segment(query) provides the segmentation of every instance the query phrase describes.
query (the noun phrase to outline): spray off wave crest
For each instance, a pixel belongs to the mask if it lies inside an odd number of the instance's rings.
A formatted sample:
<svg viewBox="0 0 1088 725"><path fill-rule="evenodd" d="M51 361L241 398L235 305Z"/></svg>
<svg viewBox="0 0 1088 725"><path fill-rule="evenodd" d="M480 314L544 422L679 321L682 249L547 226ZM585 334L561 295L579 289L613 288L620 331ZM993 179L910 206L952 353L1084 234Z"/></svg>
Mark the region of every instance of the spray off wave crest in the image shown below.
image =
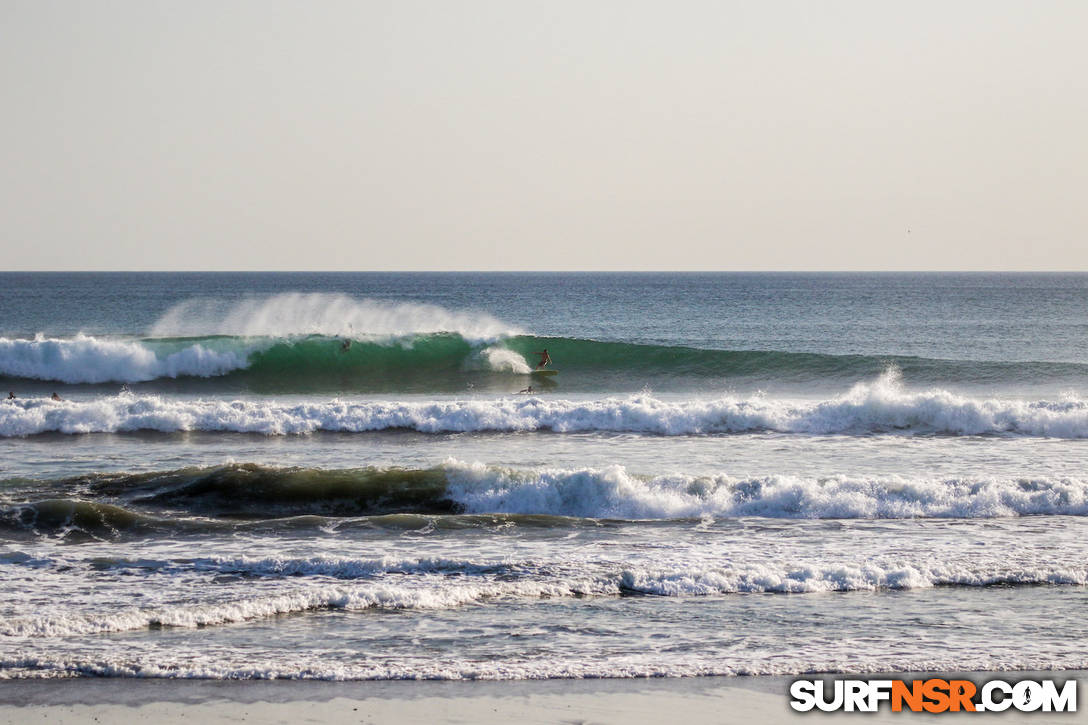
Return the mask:
<svg viewBox="0 0 1088 725"><path fill-rule="evenodd" d="M273 389L279 392L350 389L418 389L445 382L460 389L473 374L506 373L527 374L531 371L523 356L499 345L473 345L457 334L440 333L421 337L367 342L317 336L295 339L273 338L169 338L150 340L111 340L82 335L66 339L38 337L32 340L0 338L0 376L72 384L139 383L178 378L205 378L234 389Z"/></svg>
<svg viewBox="0 0 1088 725"><path fill-rule="evenodd" d="M476 338L463 331L406 332L393 336L365 334L357 330L349 335L286 333L273 336L214 335L191 337L98 338L82 334L69 338L0 338L0 377L75 384L140 383L184 378L196 389L215 389L217 385L260 392L357 391L457 391L487 381L486 375L531 374L536 351L547 348L564 372L562 384L583 390L614 389L618 385L689 389L721 388L736 380L792 382L836 381L846 383L875 376L892 366L916 382L1016 385L1026 379L1077 384L1088 372L1088 367L1071 363L999 363L747 350L719 350L522 335Z"/></svg>
<svg viewBox="0 0 1088 725"><path fill-rule="evenodd" d="M307 434L321 431L360 433L391 430L408 430L428 433L489 432L623 432L659 435L713 435L758 432L821 435L915 434L1040 436L1075 439L1088 437L1088 403L1076 398L1055 401L968 397L937 389L915 393L904 390L894 369L871 383L858 384L842 396L815 402L754 396L668 401L645 395L578 401L521 396L432 402L374 401L353 402L338 400L288 405L254 400L181 400L126 394L83 401L16 400L0 405L0 436L24 436L45 433L224 431L274 435Z"/></svg>
<svg viewBox="0 0 1088 725"><path fill-rule="evenodd" d="M364 339L391 339L441 333L454 333L471 342L487 342L522 332L482 312L448 310L439 306L410 303L392 303L369 299L356 299L345 295L288 293L268 297L229 301L213 299L195 299L176 304L154 324L149 334L154 337L185 337L228 336L285 338L310 335Z"/></svg>
<svg viewBox="0 0 1088 725"><path fill-rule="evenodd" d="M447 310L438 306L353 299L343 295L311 294L282 294L271 297L230 302L212 299L192 300L177 304L163 315L145 338L101 339L82 334L69 338L48 338L40 334L33 339L0 339L0 376L78 384L146 382L166 378L215 378L247 370L259 380L279 379L288 381L327 377L342 384L344 376L354 373L364 378L409 370L417 377L432 376L448 369L528 373L529 368L521 356L492 343L521 331L483 313Z"/></svg>
<svg viewBox="0 0 1088 725"><path fill-rule="evenodd" d="M840 355L788 351L707 349L675 345L533 336L486 313L326 294L282 294L269 297L238 300L197 299L179 303L165 313L144 336L98 338L82 334L68 338L0 339L0 377L74 384L146 383L149 390L243 390L265 393L315 392L453 392L479 388L510 392L525 384L508 376L530 374L538 351L547 348L563 373L563 388L583 391L656 389L696 390L721 389L738 380L801 383L834 381L844 385L874 377L892 365L918 384L1018 385L1024 380L1079 384L1088 372L1088 366L1072 363L955 361L896 356Z"/></svg>

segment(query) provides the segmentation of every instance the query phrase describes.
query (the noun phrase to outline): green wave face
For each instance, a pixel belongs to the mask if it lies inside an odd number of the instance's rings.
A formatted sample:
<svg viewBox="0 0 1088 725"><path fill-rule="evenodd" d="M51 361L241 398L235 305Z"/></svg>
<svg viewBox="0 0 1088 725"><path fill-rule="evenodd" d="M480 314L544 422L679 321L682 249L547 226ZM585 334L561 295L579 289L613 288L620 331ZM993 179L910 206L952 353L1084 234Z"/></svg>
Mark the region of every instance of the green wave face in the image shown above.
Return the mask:
<svg viewBox="0 0 1088 725"><path fill-rule="evenodd" d="M472 389L509 391L530 382L536 387L557 385L566 390L704 389L740 381L799 383L822 380L853 382L879 375L890 366L898 367L908 379L922 383L998 383L1030 377L1074 378L1088 373L1088 366L1074 364L956 361L897 356L834 355L800 352L745 350L718 350L555 337L517 336L489 344L471 344L456 334L423 336L395 343L352 342L346 349L342 341L322 338L280 343L250 356L250 367L237 375L259 390L347 390L365 392L456 392ZM530 369L536 367L539 351L547 350L558 373L554 378L529 377L489 360L487 352L497 350L510 352Z"/></svg>
<svg viewBox="0 0 1088 725"><path fill-rule="evenodd" d="M205 469L187 469L159 474L128 476L93 482L90 489L97 496L115 497L142 508L170 511L176 510L228 518L257 518L306 515L335 516L356 516L407 513L439 514L455 512L455 506L445 498L446 476L440 469L391 469L369 468L344 470L284 469L245 464Z"/></svg>
<svg viewBox="0 0 1088 725"><path fill-rule="evenodd" d="M66 543L83 543L116 539L129 533L150 534L165 528L162 522L154 517L119 506L106 503L74 499L58 498L38 501L0 509L0 535L20 539L31 539L43 536L58 539Z"/></svg>
<svg viewBox="0 0 1088 725"><path fill-rule="evenodd" d="M393 343L381 343L315 338L292 342L282 342L250 355L248 368L232 375L259 391L301 392L339 390L364 392L402 390L412 392L433 390L462 389L475 375L488 373L487 369L472 369L473 355L479 351L458 335L431 335Z"/></svg>
<svg viewBox="0 0 1088 725"><path fill-rule="evenodd" d="M560 338L517 337L507 341L506 346L534 360L530 352L547 349L556 368L582 372L673 377L718 378L726 376L750 376L773 372L779 375L819 376L880 371L883 367L880 359L855 356L840 356L804 353L719 350Z"/></svg>
<svg viewBox="0 0 1088 725"><path fill-rule="evenodd" d="M0 506L0 528L38 535L69 536L69 530L104 540L125 533L137 533L168 523L176 527L179 521L206 526L208 519L250 521L296 517L344 517L457 514L459 508L446 496L447 478L442 469L367 468L336 470L267 467L255 464L235 464L206 468L193 468L147 473L93 474L35 484L26 493L40 495L44 487L53 497Z"/></svg>
<svg viewBox="0 0 1088 725"><path fill-rule="evenodd" d="M83 360L78 366L40 362L32 375L6 377L15 386L33 384L48 386L88 370L101 370L101 380L133 383L150 392L249 391L268 394L315 393L515 393L531 384L537 390L561 389L568 392L701 391L728 389L736 385L754 387L829 382L834 388L875 377L892 365L899 368L906 379L917 385L965 384L999 385L1030 380L1080 383L1088 372L1088 366L1070 363L952 361L900 356L835 355L784 351L724 350L553 337L517 336L489 342L470 341L452 332L378 341L315 336L294 338L255 338L220 336L197 338L154 338L135 341L139 354L104 343L80 341ZM545 348L558 374L550 377L528 376ZM92 383L116 389L113 382Z"/></svg>
<svg viewBox="0 0 1088 725"><path fill-rule="evenodd" d="M390 343L319 338L278 342L249 356L249 367L226 376L230 382L260 392L308 392L331 391L374 392L460 392L473 389L512 392L531 383L535 387L559 386L567 390L703 388L712 384L727 384L731 379L764 377L792 381L831 377L860 377L876 375L888 365L888 359L797 353L713 350L562 338L515 337L491 344L470 343L456 334L422 336ZM535 367L540 357L535 353L547 349L558 375L551 378L528 377L525 373Z"/></svg>

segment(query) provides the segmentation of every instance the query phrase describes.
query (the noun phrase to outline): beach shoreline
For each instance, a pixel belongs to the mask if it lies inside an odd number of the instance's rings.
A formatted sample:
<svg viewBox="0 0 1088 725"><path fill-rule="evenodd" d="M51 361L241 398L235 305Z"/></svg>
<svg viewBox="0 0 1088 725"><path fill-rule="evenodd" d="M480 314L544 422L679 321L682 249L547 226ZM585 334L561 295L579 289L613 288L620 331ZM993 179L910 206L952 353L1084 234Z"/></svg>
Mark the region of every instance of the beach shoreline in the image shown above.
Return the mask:
<svg viewBox="0 0 1088 725"><path fill-rule="evenodd" d="M894 722L913 714L890 712L886 706L877 713L797 713L790 709L788 690L794 676L741 676L725 677L565 680L467 681L349 681L149 679L99 678L0 680L0 725L34 723L228 722L423 723L642 723L683 720L687 725L703 723L791 722L814 718L821 721L863 717L867 722ZM1039 672L904 673L851 675L812 675L827 678L902 679L929 678L1018 681L1024 679L1078 679L1080 691L1088 678L1088 670ZM1029 716L1032 723L1067 723L1080 721L1084 713L1021 713L1014 711L986 714L1009 723Z"/></svg>

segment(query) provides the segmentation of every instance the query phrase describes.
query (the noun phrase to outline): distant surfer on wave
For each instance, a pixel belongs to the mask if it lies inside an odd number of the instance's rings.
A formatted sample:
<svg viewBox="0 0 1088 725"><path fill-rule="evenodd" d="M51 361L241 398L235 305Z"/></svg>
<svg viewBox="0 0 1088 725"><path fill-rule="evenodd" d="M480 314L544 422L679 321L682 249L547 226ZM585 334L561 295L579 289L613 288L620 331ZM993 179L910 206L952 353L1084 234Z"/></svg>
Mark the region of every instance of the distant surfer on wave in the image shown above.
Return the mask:
<svg viewBox="0 0 1088 725"><path fill-rule="evenodd" d="M537 370L542 369L551 363L552 361L548 352L545 348L542 352L535 352L532 354L540 355L541 357L540 361L536 367Z"/></svg>
<svg viewBox="0 0 1088 725"><path fill-rule="evenodd" d="M530 395L534 393L532 386L531 385L526 388L522 390L519 391L519 394L530 394Z"/></svg>
<svg viewBox="0 0 1088 725"><path fill-rule="evenodd" d="M13 391L9 391L9 396L8 394L7 400L12 400L16 399L16 396Z"/></svg>

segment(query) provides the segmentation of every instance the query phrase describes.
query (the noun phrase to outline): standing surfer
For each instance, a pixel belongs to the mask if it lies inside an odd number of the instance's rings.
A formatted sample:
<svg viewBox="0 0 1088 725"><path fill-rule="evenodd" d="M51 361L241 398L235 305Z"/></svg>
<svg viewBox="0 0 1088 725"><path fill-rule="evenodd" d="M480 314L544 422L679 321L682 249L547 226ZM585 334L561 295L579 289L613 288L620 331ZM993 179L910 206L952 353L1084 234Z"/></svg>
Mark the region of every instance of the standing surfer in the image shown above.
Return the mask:
<svg viewBox="0 0 1088 725"><path fill-rule="evenodd" d="M532 354L540 355L541 359L536 368L537 370L544 368L552 362L547 350L547 348L540 352L535 352Z"/></svg>

